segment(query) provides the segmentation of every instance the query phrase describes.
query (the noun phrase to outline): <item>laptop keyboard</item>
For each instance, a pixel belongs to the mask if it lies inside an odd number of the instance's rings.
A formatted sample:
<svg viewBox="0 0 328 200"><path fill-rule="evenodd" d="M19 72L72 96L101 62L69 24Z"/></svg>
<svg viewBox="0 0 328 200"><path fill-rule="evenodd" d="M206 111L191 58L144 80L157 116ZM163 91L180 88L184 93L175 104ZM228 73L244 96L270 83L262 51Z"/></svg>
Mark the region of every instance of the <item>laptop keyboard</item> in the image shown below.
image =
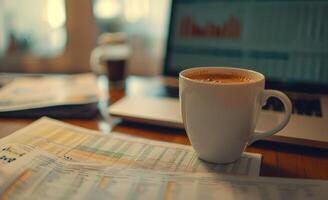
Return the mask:
<svg viewBox="0 0 328 200"><path fill-rule="evenodd" d="M320 99L305 99L298 97L290 97L291 100L293 105L292 112L294 114L310 116L318 117L322 117L322 115ZM275 98L269 98L266 105L262 109L275 111L279 112L283 112L284 110L283 104L277 99ZM164 96L174 97L179 98L179 91L177 87L172 87L166 86L164 90L165 90L165 94Z"/></svg>
<svg viewBox="0 0 328 200"><path fill-rule="evenodd" d="M175 98L179 98L179 89L177 87L165 86L164 88L165 92L164 96L172 97Z"/></svg>
<svg viewBox="0 0 328 200"><path fill-rule="evenodd" d="M322 117L321 106L320 100L318 99L309 99L295 98L290 98L292 102L293 106L292 114L296 114L309 116ZM269 98L266 105L262 108L266 110L271 110L281 112L284 112L283 105L278 99L274 98Z"/></svg>

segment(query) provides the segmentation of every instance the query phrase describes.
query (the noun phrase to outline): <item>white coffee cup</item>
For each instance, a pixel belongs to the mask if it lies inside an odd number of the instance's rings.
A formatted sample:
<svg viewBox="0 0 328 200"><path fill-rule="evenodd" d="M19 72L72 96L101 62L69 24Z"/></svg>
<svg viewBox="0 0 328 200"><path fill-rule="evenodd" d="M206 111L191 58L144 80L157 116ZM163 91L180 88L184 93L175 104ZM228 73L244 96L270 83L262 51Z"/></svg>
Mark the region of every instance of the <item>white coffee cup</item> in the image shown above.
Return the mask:
<svg viewBox="0 0 328 200"><path fill-rule="evenodd" d="M255 141L274 134L284 128L290 119L292 107L290 99L282 92L275 90L264 90L265 78L263 74L250 70L227 67L201 67L197 68L190 68L179 73L179 91L181 112L185 129L193 147L201 159L206 161L218 163L227 163L232 162L238 159L246 147ZM265 132L259 132L255 131L256 126L261 108L269 97L276 97L283 103L285 110L285 114L283 120L274 128ZM215 74L236 75L250 80L243 82L219 83L208 82L190 78L195 73L207 75L208 74Z"/></svg>

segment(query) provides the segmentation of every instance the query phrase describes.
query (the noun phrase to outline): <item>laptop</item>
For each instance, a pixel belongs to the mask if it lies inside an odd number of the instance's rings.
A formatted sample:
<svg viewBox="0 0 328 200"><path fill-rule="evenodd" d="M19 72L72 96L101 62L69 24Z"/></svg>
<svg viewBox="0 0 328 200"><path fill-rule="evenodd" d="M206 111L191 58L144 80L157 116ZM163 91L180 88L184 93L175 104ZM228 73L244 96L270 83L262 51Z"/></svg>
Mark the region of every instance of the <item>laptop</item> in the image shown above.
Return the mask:
<svg viewBox="0 0 328 200"><path fill-rule="evenodd" d="M204 1L198 0L189 1L185 0L173 0L170 19L163 75L177 78L180 71L190 67L203 66L229 66L245 68L261 72L266 76L266 88L277 89L285 92L291 99L293 103L293 114L289 123L282 131L266 140L328 148L328 30L328 1L312 1L308 0L294 1L289 0L249 1L228 1L220 0L216 1L208 0ZM109 110L112 115L121 117L127 120L178 128L183 128L179 107L178 96L178 87L166 86L157 91L165 91L156 97L129 95L111 106ZM283 106L279 100L270 98L264 107L257 126L257 130L267 130L276 125L282 118ZM129 87L126 92L129 94Z"/></svg>

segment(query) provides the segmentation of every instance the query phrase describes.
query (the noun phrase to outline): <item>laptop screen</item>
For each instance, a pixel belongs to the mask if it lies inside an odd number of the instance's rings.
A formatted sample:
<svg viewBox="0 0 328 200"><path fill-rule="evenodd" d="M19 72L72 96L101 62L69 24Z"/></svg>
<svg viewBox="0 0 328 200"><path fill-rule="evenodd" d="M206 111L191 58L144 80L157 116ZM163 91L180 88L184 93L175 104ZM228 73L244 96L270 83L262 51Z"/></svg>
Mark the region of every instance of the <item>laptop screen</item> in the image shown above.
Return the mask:
<svg viewBox="0 0 328 200"><path fill-rule="evenodd" d="M267 85L274 87L300 90L313 89L328 89L328 0L322 0L206 0L172 0L172 7L168 42L163 74L177 76L180 71L187 68L198 66L228 66L248 68L263 73L267 79Z"/></svg>

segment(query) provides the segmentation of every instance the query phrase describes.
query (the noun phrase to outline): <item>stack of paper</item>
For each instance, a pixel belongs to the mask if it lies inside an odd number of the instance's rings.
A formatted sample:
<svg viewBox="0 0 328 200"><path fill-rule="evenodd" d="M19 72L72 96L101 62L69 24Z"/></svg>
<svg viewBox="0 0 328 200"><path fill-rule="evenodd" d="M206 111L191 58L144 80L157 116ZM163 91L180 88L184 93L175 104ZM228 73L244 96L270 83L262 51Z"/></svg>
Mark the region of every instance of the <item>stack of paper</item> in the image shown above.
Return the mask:
<svg viewBox="0 0 328 200"><path fill-rule="evenodd" d="M0 158L5 157L0 163L0 199L219 199L325 199L328 194L328 181L294 179L272 178L259 177L261 156L257 154L244 154L240 160L232 164L225 165L211 164L200 161L194 151L189 146L160 142L144 139L125 136L118 133L107 135L73 126L47 118L43 118L0 141Z"/></svg>
<svg viewBox="0 0 328 200"><path fill-rule="evenodd" d="M212 164L200 161L196 154L190 146L155 141L146 139L131 137L116 133L105 135L98 132L85 129L47 118L43 118L9 136L0 140L0 149L5 149L2 153L14 152L18 155L25 155L35 149L43 150L65 160L76 162L85 162L132 169L147 169L176 172L219 172L243 175L259 175L261 159L261 154L244 153L239 161L231 164L224 165Z"/></svg>
<svg viewBox="0 0 328 200"><path fill-rule="evenodd" d="M65 110L61 106L66 106L65 109L71 109L78 106L78 109L72 110L75 112L82 110L84 105L96 105L99 99L100 90L98 89L97 82L95 75L88 73L90 74L68 75L48 75L32 77L20 76L17 77L0 89L0 114L3 116L42 116L49 113L57 111L60 109ZM58 116L65 111L59 112ZM54 106L56 109L51 110Z"/></svg>

